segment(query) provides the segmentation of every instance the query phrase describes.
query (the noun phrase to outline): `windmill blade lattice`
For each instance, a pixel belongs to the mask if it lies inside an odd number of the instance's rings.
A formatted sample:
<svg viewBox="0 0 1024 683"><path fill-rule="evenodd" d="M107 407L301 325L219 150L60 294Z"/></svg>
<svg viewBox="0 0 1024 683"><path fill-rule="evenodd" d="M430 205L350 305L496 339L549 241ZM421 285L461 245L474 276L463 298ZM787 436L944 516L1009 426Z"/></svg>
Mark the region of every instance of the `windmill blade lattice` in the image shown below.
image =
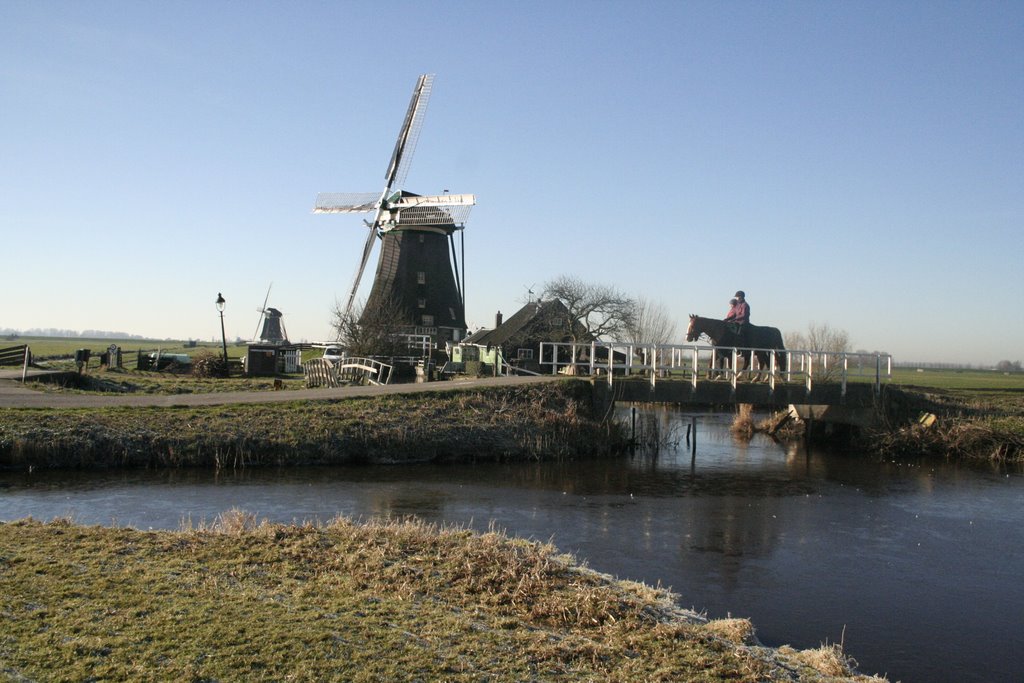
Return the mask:
<svg viewBox="0 0 1024 683"><path fill-rule="evenodd" d="M375 211L378 207L381 196L377 193L328 193L318 193L313 213L355 213Z"/></svg>
<svg viewBox="0 0 1024 683"><path fill-rule="evenodd" d="M401 187L406 178L422 127L425 116L435 74L423 74L419 78L411 98L410 104L386 173L387 187L385 194L393 187Z"/></svg>

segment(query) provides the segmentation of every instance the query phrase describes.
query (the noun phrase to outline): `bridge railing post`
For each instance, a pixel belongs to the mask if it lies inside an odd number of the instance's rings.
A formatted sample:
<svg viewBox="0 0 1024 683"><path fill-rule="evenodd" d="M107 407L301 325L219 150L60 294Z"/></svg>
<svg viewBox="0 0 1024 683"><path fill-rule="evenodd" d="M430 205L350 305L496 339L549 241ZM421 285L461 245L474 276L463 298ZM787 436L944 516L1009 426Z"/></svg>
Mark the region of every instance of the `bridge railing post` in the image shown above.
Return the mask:
<svg viewBox="0 0 1024 683"><path fill-rule="evenodd" d="M613 382L614 366L614 345L610 343L606 345L608 361L608 368L607 372L608 378L608 384L610 388Z"/></svg>
<svg viewBox="0 0 1024 683"><path fill-rule="evenodd" d="M806 391L808 394L812 391L813 383L813 377L814 359L810 352L803 352L806 360L806 370L805 381Z"/></svg>
<svg viewBox="0 0 1024 683"><path fill-rule="evenodd" d="M842 368L841 377L841 397L845 399L847 391L848 367L848 357L844 352L841 355Z"/></svg>
<svg viewBox="0 0 1024 683"><path fill-rule="evenodd" d="M695 345L692 349L691 372L692 389L696 390L698 383L699 359L699 351Z"/></svg>
<svg viewBox="0 0 1024 683"><path fill-rule="evenodd" d="M769 366L770 370L769 381L770 392L774 393L776 386L776 357L774 352L769 351Z"/></svg>
<svg viewBox="0 0 1024 683"><path fill-rule="evenodd" d="M589 372L590 376L593 376L595 372L596 354L596 342L592 341L590 347L590 357Z"/></svg>
<svg viewBox="0 0 1024 683"><path fill-rule="evenodd" d="M650 352L649 356L650 360L650 384L652 389L654 389L656 385L656 378L658 370L657 355L657 345L652 344L650 348Z"/></svg>
<svg viewBox="0 0 1024 683"><path fill-rule="evenodd" d="M731 386L734 393L737 387L739 371L738 366L738 359L739 355L738 350L735 346L732 350Z"/></svg>

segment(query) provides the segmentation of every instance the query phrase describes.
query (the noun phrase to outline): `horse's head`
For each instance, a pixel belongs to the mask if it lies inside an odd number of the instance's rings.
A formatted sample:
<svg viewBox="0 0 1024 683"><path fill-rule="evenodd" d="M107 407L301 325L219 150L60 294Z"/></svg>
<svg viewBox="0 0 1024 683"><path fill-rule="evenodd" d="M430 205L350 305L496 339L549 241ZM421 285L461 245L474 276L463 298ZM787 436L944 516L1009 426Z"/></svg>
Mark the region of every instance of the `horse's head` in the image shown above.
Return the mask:
<svg viewBox="0 0 1024 683"><path fill-rule="evenodd" d="M702 333L702 329L699 329L698 320L698 315L690 314L690 318L686 333L686 341L691 343L697 341Z"/></svg>

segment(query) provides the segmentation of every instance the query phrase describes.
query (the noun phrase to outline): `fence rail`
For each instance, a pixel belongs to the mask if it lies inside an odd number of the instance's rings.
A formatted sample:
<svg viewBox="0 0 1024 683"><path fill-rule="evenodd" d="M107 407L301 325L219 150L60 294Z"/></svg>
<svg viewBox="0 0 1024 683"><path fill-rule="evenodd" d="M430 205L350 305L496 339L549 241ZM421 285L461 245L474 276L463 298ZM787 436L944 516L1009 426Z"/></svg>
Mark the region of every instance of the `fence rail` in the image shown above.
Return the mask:
<svg viewBox="0 0 1024 683"><path fill-rule="evenodd" d="M893 362L890 354L833 352L809 350L774 350L749 347L719 347L693 344L685 345L634 344L617 342L563 343L544 342L540 346L540 366L550 368L550 373L606 375L608 384L612 386L614 376L648 376L652 388L660 379L689 380L695 389L700 379L729 381L734 389L740 381L764 381L773 391L778 384L803 384L809 393L816 384L839 384L844 397L848 382L873 382L876 392L880 391L881 383L891 379ZM768 361L763 367L757 361L758 352L767 355ZM748 353L752 363L748 366L743 362Z"/></svg>
<svg viewBox="0 0 1024 683"><path fill-rule="evenodd" d="M0 348L0 365L22 365L27 363L31 363L31 353L27 344L23 344L9 347Z"/></svg>
<svg viewBox="0 0 1024 683"><path fill-rule="evenodd" d="M350 383L383 384L390 384L393 366L370 358L348 358L338 361L332 361L321 358L309 360L303 364L306 386L312 388L323 386L330 387L335 387Z"/></svg>

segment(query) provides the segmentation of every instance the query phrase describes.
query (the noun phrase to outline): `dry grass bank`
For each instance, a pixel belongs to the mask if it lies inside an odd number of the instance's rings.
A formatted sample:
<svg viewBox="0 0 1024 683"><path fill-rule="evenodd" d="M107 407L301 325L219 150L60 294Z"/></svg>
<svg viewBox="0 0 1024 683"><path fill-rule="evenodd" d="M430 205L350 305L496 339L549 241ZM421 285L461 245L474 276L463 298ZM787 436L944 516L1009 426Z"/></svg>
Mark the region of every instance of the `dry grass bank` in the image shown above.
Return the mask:
<svg viewBox="0 0 1024 683"><path fill-rule="evenodd" d="M938 457L952 459L1016 463L1024 463L1024 391L1018 386L998 387L969 385L965 386L931 387L904 386L891 388L884 394L886 426L865 436L872 450L884 456Z"/></svg>
<svg viewBox="0 0 1024 683"><path fill-rule="evenodd" d="M69 409L0 409L0 468L208 467L237 467L351 463L355 462L396 463L448 460L597 457L623 449L627 438L621 426L604 421L604 415L595 414L589 384L569 381L536 385L321 401L192 407Z"/></svg>
<svg viewBox="0 0 1024 683"><path fill-rule="evenodd" d="M0 673L12 680L127 680L578 681L825 681L874 680L852 675L841 654L833 646L807 652L767 649L751 643L752 626L742 619L708 623L678 608L669 594L640 584L617 582L579 567L551 546L412 522L333 522L325 526L286 526L259 522L243 512L232 511L208 529L156 532L25 521L0 525L0 612L6 625L0 639Z"/></svg>

